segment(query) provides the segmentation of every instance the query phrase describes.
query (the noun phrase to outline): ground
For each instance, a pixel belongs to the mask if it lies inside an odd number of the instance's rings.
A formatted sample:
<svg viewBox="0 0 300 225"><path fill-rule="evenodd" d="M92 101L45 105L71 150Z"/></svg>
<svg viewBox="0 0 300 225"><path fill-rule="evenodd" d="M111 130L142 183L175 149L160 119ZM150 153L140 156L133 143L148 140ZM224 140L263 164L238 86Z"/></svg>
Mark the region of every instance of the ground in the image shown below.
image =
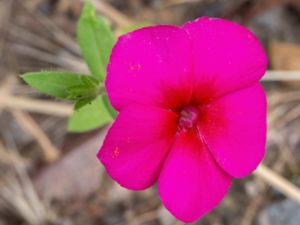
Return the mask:
<svg viewBox="0 0 300 225"><path fill-rule="evenodd" d="M183 224L174 219L161 205L155 187L142 192L131 192L120 187L110 179L94 157L107 128L103 128L84 134L73 134L66 132L67 118L72 110L71 105L40 94L24 84L18 76L25 72L49 69L87 72L77 45L75 34L76 22L80 14L83 0L0 0L0 225L11 225L24 224L28 225L47 224L80 225L84 224L111 225L131 224L164 225ZM157 0L95 0L99 14L107 19L116 33L124 32L133 24L180 24L204 15L226 18L240 23L250 28L259 36L269 56L269 71L280 71L300 70L300 3L296 0ZM267 152L264 163L276 173L296 185L300 186L300 79L289 81L264 81L263 84L268 96L268 137ZM235 180L228 196L216 209L195 224L204 225L250 225L254 224L269 225L258 218L273 216L268 210L276 211L276 206L286 201L286 195L258 176L250 176L242 180ZM281 214L290 208L282 206ZM281 76L286 77L284 71ZM289 223L283 220L282 224Z"/></svg>

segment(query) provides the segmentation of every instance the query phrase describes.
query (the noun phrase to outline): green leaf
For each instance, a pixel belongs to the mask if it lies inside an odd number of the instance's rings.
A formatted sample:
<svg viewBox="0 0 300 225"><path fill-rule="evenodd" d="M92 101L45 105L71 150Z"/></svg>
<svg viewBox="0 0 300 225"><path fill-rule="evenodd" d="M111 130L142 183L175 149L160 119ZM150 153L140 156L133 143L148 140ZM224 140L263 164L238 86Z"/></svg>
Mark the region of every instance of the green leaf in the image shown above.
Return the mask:
<svg viewBox="0 0 300 225"><path fill-rule="evenodd" d="M115 119L117 117L118 113L112 106L109 100L107 95L102 95L103 101L104 104L107 110L113 119Z"/></svg>
<svg viewBox="0 0 300 225"><path fill-rule="evenodd" d="M97 95L97 88L93 87L88 87L83 85L79 85L77 86L73 86L67 89L68 93L69 91L69 97L68 95L67 99L74 100L80 100L90 98L95 98Z"/></svg>
<svg viewBox="0 0 300 225"><path fill-rule="evenodd" d="M82 54L92 74L96 77L101 81L105 80L106 72L106 68L108 63L112 48L115 42L115 38L109 27L103 19L95 15L95 10L94 6L89 2L91 1L86 1L83 9L82 14L77 25L77 35Z"/></svg>
<svg viewBox="0 0 300 225"><path fill-rule="evenodd" d="M90 103L92 103L90 102L94 99L92 98L85 98L87 99L82 99L77 101L74 106L74 109L77 110L78 110L84 106Z"/></svg>
<svg viewBox="0 0 300 225"><path fill-rule="evenodd" d="M85 86L90 87L98 87L99 83L98 80L97 80L92 77L85 76L81 76L81 80L83 84L84 82Z"/></svg>
<svg viewBox="0 0 300 225"><path fill-rule="evenodd" d="M84 132L98 128L112 122L112 119L110 115L107 111L105 107L101 96L98 96L97 98L90 102L90 104L87 104L83 106L79 109L75 111L74 111L73 115L69 118L68 127L68 131L73 132Z"/></svg>
<svg viewBox="0 0 300 225"><path fill-rule="evenodd" d="M55 97L63 99L75 100L93 96L96 97L97 93L99 90L97 82L92 76L88 76L70 72L57 72L46 71L42 72L38 72L26 73L20 77L29 85L35 89L45 94ZM79 95L82 98L78 98Z"/></svg>

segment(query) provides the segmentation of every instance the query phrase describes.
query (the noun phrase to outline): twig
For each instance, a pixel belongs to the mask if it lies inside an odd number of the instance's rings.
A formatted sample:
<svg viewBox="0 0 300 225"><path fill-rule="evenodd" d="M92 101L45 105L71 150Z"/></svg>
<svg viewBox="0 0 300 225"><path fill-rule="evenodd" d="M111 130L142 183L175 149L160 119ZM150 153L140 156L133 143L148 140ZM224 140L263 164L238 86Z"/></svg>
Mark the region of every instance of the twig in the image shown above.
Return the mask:
<svg viewBox="0 0 300 225"><path fill-rule="evenodd" d="M175 220L174 224L172 225L185 225L187 224L178 220Z"/></svg>
<svg viewBox="0 0 300 225"><path fill-rule="evenodd" d="M246 209L245 213L240 223L240 225L252 225L257 211L258 206L261 205L264 199L264 195L259 195L250 203Z"/></svg>
<svg viewBox="0 0 300 225"><path fill-rule="evenodd" d="M66 64L69 69L73 69L78 67L79 71L76 72L81 72L88 73L87 67L85 66L84 61L80 58L71 53L65 49L62 48L56 43L33 33L16 25L11 25L13 26L10 31L11 35L19 40L23 40L27 44L28 44L34 47L25 46L25 49L24 48L24 45L19 45L21 44L16 45L17 51L21 51L20 53L22 54L22 48L26 51L25 53L29 51L30 54L27 54L30 56L40 60L47 60L45 61L64 67ZM48 52L37 49L43 49L48 50L59 49L59 53L54 56ZM43 55L46 57L41 57L41 54ZM20 36L20 32L22 35Z"/></svg>
<svg viewBox="0 0 300 225"><path fill-rule="evenodd" d="M72 106L70 104L62 103L58 103L51 101L39 100L23 97L18 97L7 95L1 95L0 93L0 105L1 105L10 109L17 109L26 110L26 111L39 113L58 116L64 117L68 117L72 114L73 110Z"/></svg>
<svg viewBox="0 0 300 225"><path fill-rule="evenodd" d="M144 224L144 223L152 221L158 218L158 214L157 210L152 211L148 212L147 212L137 217L136 217L128 222L128 224L133 225L135 225Z"/></svg>
<svg viewBox="0 0 300 225"><path fill-rule="evenodd" d="M41 147L43 151L43 152L46 162L50 163L57 160L60 156L60 151L55 147L47 136L44 132L28 113L24 112L20 110L13 110L12 112L20 126L26 131L28 131L34 137Z"/></svg>
<svg viewBox="0 0 300 225"><path fill-rule="evenodd" d="M17 53L32 57L32 58L50 63L54 64L63 68L66 68L70 70L74 70L78 72L84 73L88 73L85 65L82 60L71 57L69 55L59 56L48 53L31 47L19 44L9 44L9 46L17 52Z"/></svg>
<svg viewBox="0 0 300 225"><path fill-rule="evenodd" d="M10 171L4 179L4 185L2 185L0 192L0 205L4 207L15 215L17 215L29 224L34 225L52 223L58 222L58 217L51 208L40 199L29 177L24 165L22 161L12 161L14 171ZM14 153L18 155L17 151Z"/></svg>
<svg viewBox="0 0 300 225"><path fill-rule="evenodd" d="M17 154L13 151L9 151L6 149L0 139L0 161L2 166L5 165L9 165L9 166L13 164L14 163L21 163L27 168L29 163L26 159L22 158L19 154Z"/></svg>
<svg viewBox="0 0 300 225"><path fill-rule="evenodd" d="M174 7L179 6L184 4L188 4L197 3L203 2L203 0L173 0L171 1L166 3L161 7L163 8Z"/></svg>
<svg viewBox="0 0 300 225"><path fill-rule="evenodd" d="M300 189L296 186L284 178L267 167L263 165L261 165L254 171L254 175L262 179L270 185L288 197L300 203Z"/></svg>
<svg viewBox="0 0 300 225"><path fill-rule="evenodd" d="M8 75L8 76L4 81L2 85L0 87L0 95L9 95L11 92L16 81L15 76L11 75ZM1 114L4 107L0 102L0 114Z"/></svg>
<svg viewBox="0 0 300 225"><path fill-rule="evenodd" d="M1 34L0 41L0 52L4 52L3 49L4 48L6 39L8 32L9 28L8 30L10 24L9 19L10 18L12 9L13 1L5 1L5 4L4 1L1 3L0 3L3 8L3 9L0 10L2 15L1 14L0 25L0 30ZM3 54L1 54L0 56L0 60L2 58Z"/></svg>
<svg viewBox="0 0 300 225"><path fill-rule="evenodd" d="M79 55L80 55L80 51L79 47L75 41L69 36L60 28L43 14L44 13L39 13L35 14L31 13L32 3L31 1L25 1L19 0L18 2L22 5L23 5L25 9L29 12L30 12L30 15L33 15L37 21L43 25L49 32L53 37L56 40L61 44L66 47L70 50Z"/></svg>
<svg viewBox="0 0 300 225"><path fill-rule="evenodd" d="M42 37L42 35L31 32L27 29L24 29L17 25L13 24L12 23L11 28L9 31L12 37L17 40L16 42L20 40L22 40L25 42L30 44L39 49L45 49L45 46L46 48L51 50L56 49L60 46L54 42ZM19 34L21 33L22 35Z"/></svg>
<svg viewBox="0 0 300 225"><path fill-rule="evenodd" d="M300 90L295 90L283 92L279 92L276 90L269 96L268 97L268 104L273 107L279 104L286 103L284 104L296 101L300 101Z"/></svg>
<svg viewBox="0 0 300 225"><path fill-rule="evenodd" d="M279 71L267 71L265 76L263 77L262 81L287 81L300 80L300 71L281 71L277 70Z"/></svg>
<svg viewBox="0 0 300 225"><path fill-rule="evenodd" d="M289 123L294 120L300 117L300 105L295 106L293 109L292 109L287 112L282 116L281 120L276 123L276 127L280 128L284 126L285 124Z"/></svg>

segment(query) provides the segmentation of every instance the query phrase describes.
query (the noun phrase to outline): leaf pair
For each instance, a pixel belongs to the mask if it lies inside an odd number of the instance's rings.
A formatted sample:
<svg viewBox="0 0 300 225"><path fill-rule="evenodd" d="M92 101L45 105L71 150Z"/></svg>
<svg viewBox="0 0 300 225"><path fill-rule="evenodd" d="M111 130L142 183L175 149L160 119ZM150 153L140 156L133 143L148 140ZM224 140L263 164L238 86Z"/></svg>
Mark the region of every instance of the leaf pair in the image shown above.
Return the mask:
<svg viewBox="0 0 300 225"><path fill-rule="evenodd" d="M94 6L88 1L86 1L80 18L77 27L77 34L78 40L82 54L89 68L91 75L84 75L71 72L61 72L47 71L43 72L27 73L22 76L25 82L35 89L45 94L62 99L70 100L75 102L74 106L75 110L69 121L68 130L75 132L82 132L94 129L109 123L116 116L116 112L111 106L106 95L103 83L106 76L106 68L108 63L112 48L115 42L115 38L109 27L102 18L96 16Z"/></svg>
<svg viewBox="0 0 300 225"><path fill-rule="evenodd" d="M91 76L84 75L70 72L64 72L46 71L44 72L39 72L25 73L22 77L25 82L35 89L42 93L58 98L63 99L74 100L79 100L87 97L91 97L95 98L97 96L98 82L96 79Z"/></svg>

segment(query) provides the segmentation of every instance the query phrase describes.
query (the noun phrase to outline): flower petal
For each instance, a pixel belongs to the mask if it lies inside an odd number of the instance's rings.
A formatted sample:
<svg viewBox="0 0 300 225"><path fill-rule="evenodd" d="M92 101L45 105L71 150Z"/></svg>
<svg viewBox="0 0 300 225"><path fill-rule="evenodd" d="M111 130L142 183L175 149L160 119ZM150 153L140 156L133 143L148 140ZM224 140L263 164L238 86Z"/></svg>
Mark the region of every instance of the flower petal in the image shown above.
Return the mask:
<svg viewBox="0 0 300 225"><path fill-rule="evenodd" d="M266 96L261 86L258 82L256 85L240 91L227 95L203 108L202 119L199 123L199 129L210 150L221 167L230 174L235 177L240 178L249 175L258 165L264 157L266 138Z"/></svg>
<svg viewBox="0 0 300 225"><path fill-rule="evenodd" d="M177 116L169 111L152 107L134 106L125 109L121 112L107 134L103 145L98 154L99 160L103 163L111 177L121 185L129 189L138 190L147 188L153 184L157 179L163 162L169 151L176 129L175 125L176 125Z"/></svg>
<svg viewBox="0 0 300 225"><path fill-rule="evenodd" d="M216 207L219 202L223 199L229 188L231 183L231 176L224 172L215 161L208 149L206 147L195 134L183 133L176 140L166 161L158 181L158 187L160 196L165 207L177 218L185 222L193 222Z"/></svg>
<svg viewBox="0 0 300 225"><path fill-rule="evenodd" d="M197 93L202 98L207 96L211 98L220 96L233 91L249 86L260 79L264 75L267 64L267 57L261 45L255 35L241 25L222 19L203 17L184 25L184 29L190 36L192 47L192 61L195 81L197 86Z"/></svg>
<svg viewBox="0 0 300 225"><path fill-rule="evenodd" d="M112 52L107 72L106 86L109 98L112 104L117 110L121 110L125 106L135 103L141 103L147 105L165 106L165 104L169 104L168 107L173 104L178 104L179 99L187 102L190 91L190 79L187 77L191 74L189 65L190 61L190 44L186 33L182 28L174 26L154 26L140 29L120 37ZM180 96L173 96L177 94Z"/></svg>

